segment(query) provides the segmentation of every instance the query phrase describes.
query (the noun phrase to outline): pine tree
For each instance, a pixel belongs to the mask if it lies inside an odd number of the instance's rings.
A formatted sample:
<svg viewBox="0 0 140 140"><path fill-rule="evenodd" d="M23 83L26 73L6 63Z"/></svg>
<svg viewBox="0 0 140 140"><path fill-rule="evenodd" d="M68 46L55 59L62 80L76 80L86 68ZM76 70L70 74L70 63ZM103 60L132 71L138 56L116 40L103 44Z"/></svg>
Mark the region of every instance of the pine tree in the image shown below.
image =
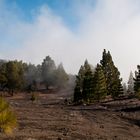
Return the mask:
<svg viewBox="0 0 140 140"><path fill-rule="evenodd" d="M134 89L136 96L140 97L140 65L137 66L138 72L136 70L135 74L134 85Z"/></svg>
<svg viewBox="0 0 140 140"><path fill-rule="evenodd" d="M76 85L74 91L74 102L85 101L87 102L90 98L90 97L93 92L93 72L90 65L89 64L87 60L85 60L84 66L81 66L77 76L76 77Z"/></svg>
<svg viewBox="0 0 140 140"><path fill-rule="evenodd" d="M121 79L117 79L117 81L116 79L112 85L112 92L111 96L115 99L116 98L120 95L123 94L123 88L121 83Z"/></svg>
<svg viewBox="0 0 140 140"><path fill-rule="evenodd" d="M133 94L134 92L134 79L132 71L131 71L129 76L128 85L128 93Z"/></svg>
<svg viewBox="0 0 140 140"><path fill-rule="evenodd" d="M81 66L79 71L78 74L77 80L78 80L81 92L83 91L83 82L85 74L85 67L83 66Z"/></svg>
<svg viewBox="0 0 140 140"><path fill-rule="evenodd" d="M93 83L94 81L93 80L94 76L93 78L93 72L89 64L88 65L88 61L86 60L84 65L85 69L85 73L84 76L85 74L83 81L83 90L82 94L83 96L83 100L87 102L90 102L91 97L92 97L94 92Z"/></svg>
<svg viewBox="0 0 140 140"><path fill-rule="evenodd" d="M54 74L55 74L54 78L55 76L54 83L58 88L61 88L65 86L69 78L68 79L68 75L64 69L63 64L62 63L58 65L57 69L56 69Z"/></svg>
<svg viewBox="0 0 140 140"><path fill-rule="evenodd" d="M94 84L93 85L94 89L94 93L92 98L94 99L92 100L97 100L98 101L105 98L107 94L107 90L105 77L104 73L102 69L102 66L98 64L97 65L97 66L95 70L94 77Z"/></svg>
<svg viewBox="0 0 140 140"><path fill-rule="evenodd" d="M24 72L22 62L12 61L10 61L6 63L6 73L7 83L6 85L9 90L9 94L10 92L12 96L15 90L20 90L22 89L24 84L24 80L23 76Z"/></svg>
<svg viewBox="0 0 140 140"><path fill-rule="evenodd" d="M78 102L82 101L83 97L82 95L83 87L83 82L85 74L84 66L81 66L77 76L76 77L76 85L74 89L74 102Z"/></svg>
<svg viewBox="0 0 140 140"><path fill-rule="evenodd" d="M6 88L7 83L6 70L6 63L5 63L1 65L0 68L0 89L3 90L4 90L5 86Z"/></svg>
<svg viewBox="0 0 140 140"><path fill-rule="evenodd" d="M120 73L117 68L114 64L113 59L112 61L112 57L109 51L107 53L105 49L104 48L102 59L100 62L101 64L105 75L107 87L107 94L112 96L114 98L118 97L119 95L123 93L123 90L121 82L123 80L120 77Z"/></svg>
<svg viewBox="0 0 140 140"><path fill-rule="evenodd" d="M28 64L28 66L27 64L24 72L24 78L26 82L25 84L25 88L29 91L31 91L37 89L37 83L41 82L42 78L41 80L41 66L39 65L36 66L32 64Z"/></svg>
<svg viewBox="0 0 140 140"><path fill-rule="evenodd" d="M55 63L54 60L52 60L50 56L47 56L43 61L41 69L42 78L44 83L45 84L47 89L50 87L48 86L53 86L54 85L54 81L55 77L54 78L54 73L56 69Z"/></svg>
<svg viewBox="0 0 140 140"><path fill-rule="evenodd" d="M74 89L74 102L77 103L81 102L83 98L82 95L82 93L80 85L78 78L76 81L76 85Z"/></svg>

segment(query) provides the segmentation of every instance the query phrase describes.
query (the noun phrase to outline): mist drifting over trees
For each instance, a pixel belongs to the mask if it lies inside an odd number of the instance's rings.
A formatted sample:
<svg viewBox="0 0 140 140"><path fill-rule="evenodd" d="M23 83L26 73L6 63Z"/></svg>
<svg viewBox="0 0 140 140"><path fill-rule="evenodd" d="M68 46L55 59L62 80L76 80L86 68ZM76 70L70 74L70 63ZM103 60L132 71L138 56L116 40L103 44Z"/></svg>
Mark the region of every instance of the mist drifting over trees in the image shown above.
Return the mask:
<svg viewBox="0 0 140 140"><path fill-rule="evenodd" d="M12 94L17 91L25 91L23 90L29 91L33 91L45 89L54 88L60 88L65 87L69 80L69 75L66 73L62 63L57 66L55 64L54 60L49 56L47 56L43 61L41 65L35 65L30 63L28 64L21 61L16 61L18 60L12 61L1 61L0 64L0 89L4 91L5 90Z"/></svg>

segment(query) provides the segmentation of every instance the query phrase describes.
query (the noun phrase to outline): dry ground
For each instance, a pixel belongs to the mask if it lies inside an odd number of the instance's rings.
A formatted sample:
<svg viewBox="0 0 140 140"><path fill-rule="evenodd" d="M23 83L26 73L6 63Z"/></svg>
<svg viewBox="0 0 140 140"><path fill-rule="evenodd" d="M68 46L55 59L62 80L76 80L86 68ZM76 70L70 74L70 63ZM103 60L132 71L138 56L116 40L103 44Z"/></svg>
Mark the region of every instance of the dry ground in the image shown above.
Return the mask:
<svg viewBox="0 0 140 140"><path fill-rule="evenodd" d="M15 131L13 135L9 136L3 135L5 134L0 134L0 140L140 140L140 101L134 99L115 101L99 104L88 106L77 106L67 105L63 104L64 100L63 99L64 92L60 94L56 93L40 94L37 101L33 103L29 100L29 97L22 94L15 95L14 97L10 97L6 98L10 103L15 111L18 119L19 126Z"/></svg>

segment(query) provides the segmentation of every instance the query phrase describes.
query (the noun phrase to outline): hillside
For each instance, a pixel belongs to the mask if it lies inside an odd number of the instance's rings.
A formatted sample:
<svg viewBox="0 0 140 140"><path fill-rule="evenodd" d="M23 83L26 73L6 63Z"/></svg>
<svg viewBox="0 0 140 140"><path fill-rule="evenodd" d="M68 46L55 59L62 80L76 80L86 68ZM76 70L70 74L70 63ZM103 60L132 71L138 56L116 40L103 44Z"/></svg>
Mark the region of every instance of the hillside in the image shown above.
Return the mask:
<svg viewBox="0 0 140 140"><path fill-rule="evenodd" d="M60 92L59 94L55 92L44 94L39 94L38 100L33 103L29 100L29 96L22 93L18 94L13 97L5 97L10 103L15 111L17 116L19 125L17 129L12 136L7 136L3 134L0 134L0 140L59 140L94 140L98 139L107 140L140 140L140 111L139 106L140 108L140 102L136 99L129 99L117 101L113 101L105 103L100 104L96 104L89 106L82 106L84 105L79 106L65 105L64 102L64 96L65 92Z"/></svg>

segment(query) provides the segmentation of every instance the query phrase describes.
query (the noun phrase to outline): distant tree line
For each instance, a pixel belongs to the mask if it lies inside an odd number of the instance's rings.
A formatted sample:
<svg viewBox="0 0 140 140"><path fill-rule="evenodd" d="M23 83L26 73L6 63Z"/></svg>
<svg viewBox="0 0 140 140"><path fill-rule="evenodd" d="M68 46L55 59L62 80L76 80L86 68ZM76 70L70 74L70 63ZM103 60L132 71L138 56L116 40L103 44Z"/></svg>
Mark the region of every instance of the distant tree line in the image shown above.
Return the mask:
<svg viewBox="0 0 140 140"><path fill-rule="evenodd" d="M26 90L29 91L33 91L41 89L57 88L61 88L65 86L69 79L69 75L66 72L62 64L62 63L57 66L55 64L54 60L49 56L47 56L43 61L41 65L37 65L24 63L21 61L16 61L18 60L12 61L7 61L1 60L0 63L0 90L5 91L3 90L7 90L12 96L14 92L18 91L22 91Z"/></svg>
<svg viewBox="0 0 140 140"><path fill-rule="evenodd" d="M130 72L128 83L122 83L122 78L120 78L120 73L118 69L113 62L112 57L109 51L108 52L104 49L102 56L102 58L98 64L94 67L88 63L88 60L85 61L84 65L81 66L77 76L67 74L61 62L57 67L54 61L50 56L46 56L41 65L36 65L29 63L23 63L25 62L15 60L13 61L0 60L0 91L8 91L12 96L14 92L23 91L34 91L41 90L56 89L61 89L66 86L73 85L74 91L74 102L90 102L99 101L106 98L107 96L111 96L114 99L118 98L121 95L129 95L135 97L140 97L140 65L137 66L138 70L135 73L135 78L132 72ZM74 83L75 77L76 79Z"/></svg>

